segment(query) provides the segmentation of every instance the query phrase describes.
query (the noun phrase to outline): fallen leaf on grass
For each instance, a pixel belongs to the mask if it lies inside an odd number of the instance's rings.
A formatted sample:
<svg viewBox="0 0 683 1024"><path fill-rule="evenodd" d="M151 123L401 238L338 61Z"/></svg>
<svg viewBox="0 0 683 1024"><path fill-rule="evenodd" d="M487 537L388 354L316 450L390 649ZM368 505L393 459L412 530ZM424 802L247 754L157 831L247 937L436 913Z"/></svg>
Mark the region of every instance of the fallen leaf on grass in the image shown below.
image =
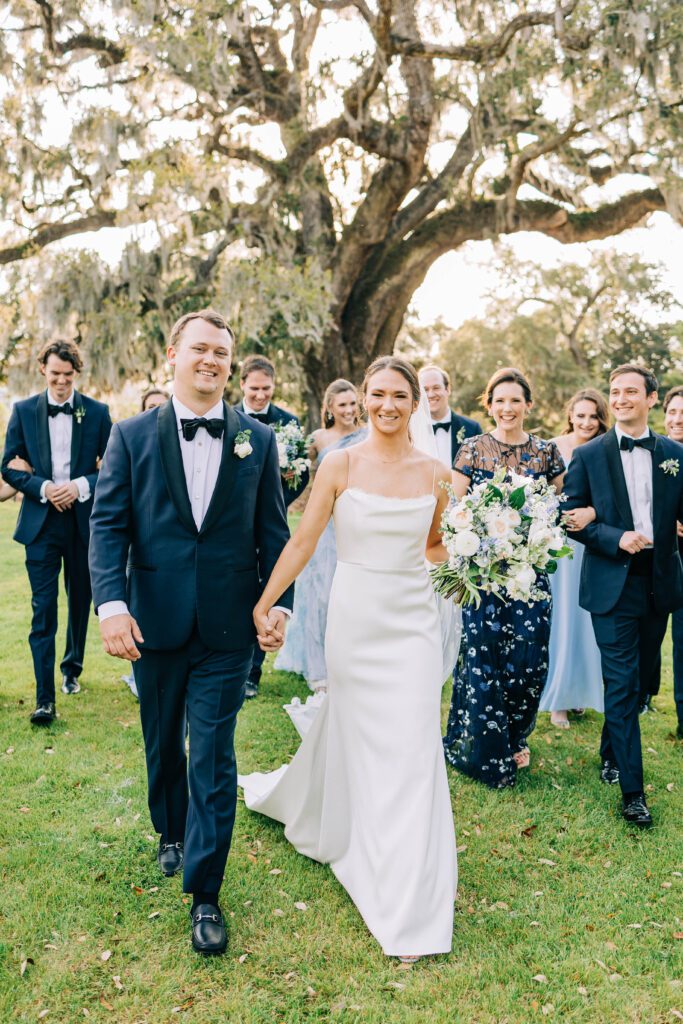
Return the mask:
<svg viewBox="0 0 683 1024"><path fill-rule="evenodd" d="M677 1018L678 1019L683 1020L683 1013L677 1010L672 1008L670 1011L671 1015Z"/></svg>
<svg viewBox="0 0 683 1024"><path fill-rule="evenodd" d="M6 754L10 755L14 753L15 748L14 747L10 747L6 749Z"/></svg>
<svg viewBox="0 0 683 1024"><path fill-rule="evenodd" d="M115 1009L112 1004L107 1001L102 995L99 1001L103 1008L111 1012Z"/></svg>
<svg viewBox="0 0 683 1024"><path fill-rule="evenodd" d="M190 997L181 1004L172 1008L171 1013L179 1013L191 1008L194 1003L194 997Z"/></svg>
<svg viewBox="0 0 683 1024"><path fill-rule="evenodd" d="M642 928L642 924L638 923L632 923L627 926L628 928L633 929L640 929Z"/></svg>
<svg viewBox="0 0 683 1024"><path fill-rule="evenodd" d="M251 900L246 900L248 901L244 901L243 905L246 907L248 907L252 905L253 901Z"/></svg>
<svg viewBox="0 0 683 1024"><path fill-rule="evenodd" d="M538 826L533 824L521 830L521 835L530 838L536 830Z"/></svg>
<svg viewBox="0 0 683 1024"><path fill-rule="evenodd" d="M300 911L306 911L308 908L306 903L304 902L296 902L294 905L295 908Z"/></svg>
<svg viewBox="0 0 683 1024"><path fill-rule="evenodd" d="M530 927L540 927L540 922L534 921L532 921L529 923Z"/></svg>
<svg viewBox="0 0 683 1024"><path fill-rule="evenodd" d="M148 890L147 889L148 893L153 893L158 891L160 887L156 886L152 886Z"/></svg>
<svg viewBox="0 0 683 1024"><path fill-rule="evenodd" d="M110 950L104 950L100 955L100 959L105 962L109 960L110 959L112 955L112 951Z"/></svg>
<svg viewBox="0 0 683 1024"><path fill-rule="evenodd" d="M542 1006L541 1009L542 1014L546 1016L550 1015L554 1012L555 1008L553 1004L549 1003Z"/></svg>
<svg viewBox="0 0 683 1024"><path fill-rule="evenodd" d="M38 1020L43 1019L50 1013L49 1009L44 1009L40 1011L38 1015Z"/></svg>
<svg viewBox="0 0 683 1024"><path fill-rule="evenodd" d="M405 989L406 985L401 983L395 982L388 982L385 988L392 988L400 991Z"/></svg>
<svg viewBox="0 0 683 1024"><path fill-rule="evenodd" d="M672 792L674 789L674 783L669 783L666 785L666 789L668 792Z"/></svg>
<svg viewBox="0 0 683 1024"><path fill-rule="evenodd" d="M596 962L601 968L607 972L608 972L612 969L608 967L609 966L599 959L596 958Z"/></svg>
<svg viewBox="0 0 683 1024"><path fill-rule="evenodd" d="M55 751L53 747L46 747L44 751L46 754L50 755L55 753Z"/></svg>
<svg viewBox="0 0 683 1024"><path fill-rule="evenodd" d="M247 959L249 954L245 952L238 959L238 963L243 964Z"/></svg>
<svg viewBox="0 0 683 1024"><path fill-rule="evenodd" d="M117 990L122 991L125 989L121 981L121 977L115 974L112 979L114 985Z"/></svg>
<svg viewBox="0 0 683 1024"><path fill-rule="evenodd" d="M317 994L316 990L309 985L306 989L306 993L308 997L315 997Z"/></svg>
<svg viewBox="0 0 683 1024"><path fill-rule="evenodd" d="M34 961L32 957L27 957L21 962L20 969L20 976L23 976L25 973L29 964L34 965Z"/></svg>
<svg viewBox="0 0 683 1024"><path fill-rule="evenodd" d="M663 882L662 884L661 882L661 887L667 889L672 888L672 883L670 882Z"/></svg>
<svg viewBox="0 0 683 1024"><path fill-rule="evenodd" d="M456 854L460 854L464 853L467 849L467 845L463 845L456 848Z"/></svg>
<svg viewBox="0 0 683 1024"><path fill-rule="evenodd" d="M576 989L578 993L583 996L587 996L588 994L588 990L584 986L580 986Z"/></svg>
<svg viewBox="0 0 683 1024"><path fill-rule="evenodd" d="M557 866L555 862L546 858L539 858L539 863L548 866L553 867Z"/></svg>
<svg viewBox="0 0 683 1024"><path fill-rule="evenodd" d="M273 915L280 917L284 917L284 912L281 908L277 908L273 910Z"/></svg>
<svg viewBox="0 0 683 1024"><path fill-rule="evenodd" d="M672 937L676 940L683 940L683 932L674 932Z"/></svg>
<svg viewBox="0 0 683 1024"><path fill-rule="evenodd" d="M606 941L608 942L605 942L605 947L610 950L616 952L617 948L616 944L610 941Z"/></svg>
<svg viewBox="0 0 683 1024"><path fill-rule="evenodd" d="M281 869L275 868L270 871L269 874L275 876L282 874L282 873Z"/></svg>
<svg viewBox="0 0 683 1024"><path fill-rule="evenodd" d="M57 950L57 946L55 944L49 943L45 943L44 945L44 949L49 950Z"/></svg>
<svg viewBox="0 0 683 1024"><path fill-rule="evenodd" d="M298 978L298 975L296 971L291 971L284 975L284 979L288 981L294 980L294 979Z"/></svg>
<svg viewBox="0 0 683 1024"><path fill-rule="evenodd" d="M538 974L536 975L531 979L540 983L547 983L547 978L544 974Z"/></svg>
<svg viewBox="0 0 683 1024"><path fill-rule="evenodd" d="M144 891L142 887L138 886L133 883L131 883L131 888L137 896L138 895L142 895Z"/></svg>
<svg viewBox="0 0 683 1024"><path fill-rule="evenodd" d="M148 919L152 920L157 918L161 915L159 911L154 911L148 915Z"/></svg>
<svg viewBox="0 0 683 1024"><path fill-rule="evenodd" d="M22 806L18 809L20 813L29 813L31 809L27 806Z"/></svg>
<svg viewBox="0 0 683 1024"><path fill-rule="evenodd" d="M609 979L610 981L614 981L621 980L622 976L619 973L615 972L611 974L610 973Z"/></svg>

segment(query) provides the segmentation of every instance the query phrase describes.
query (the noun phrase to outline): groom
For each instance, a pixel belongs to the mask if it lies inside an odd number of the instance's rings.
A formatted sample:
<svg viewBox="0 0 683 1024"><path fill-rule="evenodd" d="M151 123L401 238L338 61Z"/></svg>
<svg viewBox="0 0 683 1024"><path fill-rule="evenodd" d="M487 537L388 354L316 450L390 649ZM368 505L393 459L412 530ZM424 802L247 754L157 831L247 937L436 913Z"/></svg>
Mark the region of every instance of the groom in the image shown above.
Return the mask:
<svg viewBox="0 0 683 1024"><path fill-rule="evenodd" d="M650 827L652 820L644 795L639 716L640 679L650 677L666 631L668 614L683 606L683 569L677 543L677 520L683 520L683 445L648 430L648 413L657 401L657 380L652 372L637 364L623 364L610 374L610 406L617 425L610 431L575 449L566 477L567 509L593 506L597 518L583 530L572 535L586 547L582 569L579 603L591 613L594 632L601 653L605 698L605 716L601 746L601 780L607 783L620 783L623 796L623 818L639 827Z"/></svg>
<svg viewBox="0 0 683 1024"><path fill-rule="evenodd" d="M228 939L218 901L235 818L237 779L233 736L255 641L252 613L263 580L267 580L289 536L281 487L274 431L231 408L221 399L230 371L234 336L221 314L209 309L183 315L171 330L166 358L174 368L174 397L165 405L115 425L102 466L91 523L90 564L94 599L106 652L134 662L146 755L151 819L160 837L158 860L163 875L172 876L184 865L184 890L192 893L192 944L201 953L223 953ZM281 647L292 590L270 614L267 637L259 638L269 651ZM185 754L186 717L190 727L189 772Z"/></svg>

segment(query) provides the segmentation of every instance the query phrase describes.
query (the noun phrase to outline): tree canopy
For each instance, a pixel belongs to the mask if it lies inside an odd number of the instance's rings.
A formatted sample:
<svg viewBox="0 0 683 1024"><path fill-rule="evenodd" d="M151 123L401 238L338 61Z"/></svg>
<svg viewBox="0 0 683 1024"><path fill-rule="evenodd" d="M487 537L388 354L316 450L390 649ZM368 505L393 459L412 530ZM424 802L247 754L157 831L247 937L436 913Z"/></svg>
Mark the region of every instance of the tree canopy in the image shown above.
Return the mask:
<svg viewBox="0 0 683 1024"><path fill-rule="evenodd" d="M681 212L683 8L677 0L417 0L259 0L255 4L217 2L11 0L1 46L3 145L0 153L1 263L8 269L0 313L0 372L19 366L45 332L68 327L85 343L100 386L155 369L169 323L185 309L212 301L234 318L244 346L268 350L301 384L303 397L315 411L326 383L339 374L358 379L370 358L392 349L411 297L438 256L469 241L533 230L565 243L607 238L642 222L653 211ZM91 252L65 253L60 240L113 227L132 229L120 264L112 269Z"/></svg>

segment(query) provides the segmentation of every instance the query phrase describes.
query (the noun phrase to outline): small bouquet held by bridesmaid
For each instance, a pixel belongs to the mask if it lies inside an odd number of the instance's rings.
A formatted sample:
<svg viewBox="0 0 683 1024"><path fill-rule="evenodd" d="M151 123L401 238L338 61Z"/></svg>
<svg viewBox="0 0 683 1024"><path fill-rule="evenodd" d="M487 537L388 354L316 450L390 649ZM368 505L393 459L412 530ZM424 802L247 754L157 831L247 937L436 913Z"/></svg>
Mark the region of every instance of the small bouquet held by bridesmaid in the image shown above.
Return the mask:
<svg viewBox="0 0 683 1024"><path fill-rule="evenodd" d="M310 469L311 462L307 454L311 439L305 435L301 426L293 421L284 424L278 423L272 426L275 432L282 481L290 488L295 489L299 484L303 473L306 469Z"/></svg>
<svg viewBox="0 0 683 1024"><path fill-rule="evenodd" d="M442 539L449 556L448 560L430 571L436 593L462 604L480 604L482 594L493 594L504 602L510 599L531 603L548 599L547 590L539 586L539 574L555 573L558 559L573 554L559 521L560 496L545 480L522 476L501 467L490 480L480 483L462 498L457 498L451 487L447 487L453 501L443 513L441 523Z"/></svg>

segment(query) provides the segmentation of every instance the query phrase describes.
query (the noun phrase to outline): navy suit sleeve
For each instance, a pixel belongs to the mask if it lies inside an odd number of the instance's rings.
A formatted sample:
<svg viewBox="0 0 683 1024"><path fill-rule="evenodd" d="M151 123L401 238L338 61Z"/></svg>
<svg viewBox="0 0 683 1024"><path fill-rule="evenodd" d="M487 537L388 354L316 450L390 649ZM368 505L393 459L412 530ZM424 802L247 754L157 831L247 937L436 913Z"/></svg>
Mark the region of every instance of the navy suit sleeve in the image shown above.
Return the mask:
<svg viewBox="0 0 683 1024"><path fill-rule="evenodd" d="M4 480L17 490L39 503L41 499L40 493L42 486L46 479L37 473L30 474L22 471L9 469L8 464L16 455L29 462L33 461L29 456L20 415L16 404L12 411L7 429L5 449L2 464L2 476Z"/></svg>
<svg viewBox="0 0 683 1024"><path fill-rule="evenodd" d="M116 424L111 432L97 483L93 508L90 520L89 562L95 611L103 603L115 600L126 601L126 566L131 537L132 489L130 459L120 428Z"/></svg>
<svg viewBox="0 0 683 1024"><path fill-rule="evenodd" d="M98 439L97 457L101 459L103 458L107 445L112 426L109 409L107 405L103 405ZM94 494L99 475L99 468L92 473L85 475L89 485L91 494Z"/></svg>
<svg viewBox="0 0 683 1024"><path fill-rule="evenodd" d="M268 580L277 561L290 536L282 490L275 434L271 430L257 496L255 522L255 535L258 553L259 576L264 582ZM294 587L292 585L275 603L291 610L293 606Z"/></svg>
<svg viewBox="0 0 683 1024"><path fill-rule="evenodd" d="M589 476L580 452L575 451L568 468L564 483L564 492L567 497L565 508L567 511L575 508L596 507L591 491ZM571 537L597 553L614 558L619 554L619 542L624 532L623 529L596 520L580 531L571 532Z"/></svg>

